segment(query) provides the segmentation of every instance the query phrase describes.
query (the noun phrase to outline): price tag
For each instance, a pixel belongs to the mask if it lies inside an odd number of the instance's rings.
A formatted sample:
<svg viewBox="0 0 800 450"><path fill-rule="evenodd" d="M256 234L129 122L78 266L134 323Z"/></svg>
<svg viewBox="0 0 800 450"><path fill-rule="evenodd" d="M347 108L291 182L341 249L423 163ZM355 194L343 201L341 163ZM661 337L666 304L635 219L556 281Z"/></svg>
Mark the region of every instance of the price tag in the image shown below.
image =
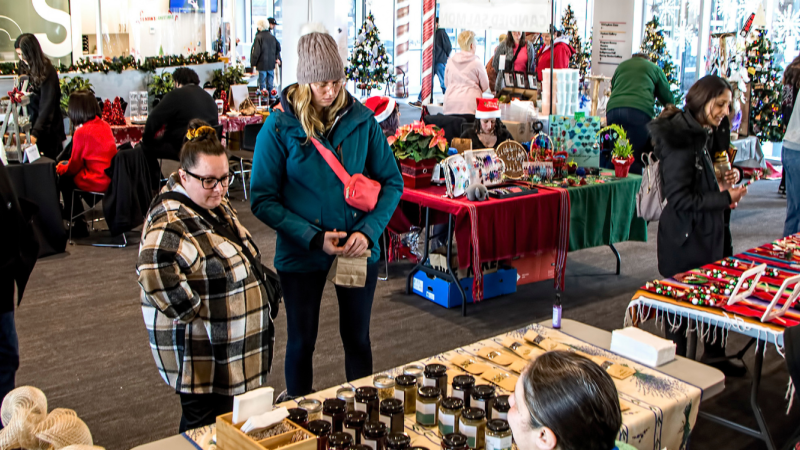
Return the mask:
<svg viewBox="0 0 800 450"><path fill-rule="evenodd" d="M505 70L506 59L506 55L500 55L499 59L499 63L498 67L501 71Z"/></svg>
<svg viewBox="0 0 800 450"><path fill-rule="evenodd" d="M26 162L32 163L39 159L40 155L38 150L38 146L35 144L26 148L24 151L24 161L22 162L28 161Z"/></svg>

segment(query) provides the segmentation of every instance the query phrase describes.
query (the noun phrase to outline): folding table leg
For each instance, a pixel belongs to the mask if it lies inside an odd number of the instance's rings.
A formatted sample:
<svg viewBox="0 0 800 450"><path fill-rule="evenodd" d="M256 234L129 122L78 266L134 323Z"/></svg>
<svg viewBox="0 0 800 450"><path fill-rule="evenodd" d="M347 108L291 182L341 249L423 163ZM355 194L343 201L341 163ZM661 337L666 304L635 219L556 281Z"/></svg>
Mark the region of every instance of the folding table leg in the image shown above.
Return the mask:
<svg viewBox="0 0 800 450"><path fill-rule="evenodd" d="M425 224L424 228L426 237L424 248L424 255L411 270L407 278L406 289L406 295L410 295L412 292L411 284L413 280L415 273L421 269L424 265L428 258L429 252L430 235L429 224L429 214L430 210L427 206L425 209Z"/></svg>
<svg viewBox="0 0 800 450"><path fill-rule="evenodd" d="M455 284L461 296L462 306L462 316L466 317L466 311L467 297L463 288L460 284L457 273L457 270L451 267L452 243L453 240L454 216L449 213L448 220L447 252L446 266L449 273L450 277ZM473 271L480 270L480 266L479 268L473 268Z"/></svg>
<svg viewBox="0 0 800 450"><path fill-rule="evenodd" d="M613 244L610 244L609 246L614 254L616 258L616 275L620 275L621 271L621 257L619 253Z"/></svg>

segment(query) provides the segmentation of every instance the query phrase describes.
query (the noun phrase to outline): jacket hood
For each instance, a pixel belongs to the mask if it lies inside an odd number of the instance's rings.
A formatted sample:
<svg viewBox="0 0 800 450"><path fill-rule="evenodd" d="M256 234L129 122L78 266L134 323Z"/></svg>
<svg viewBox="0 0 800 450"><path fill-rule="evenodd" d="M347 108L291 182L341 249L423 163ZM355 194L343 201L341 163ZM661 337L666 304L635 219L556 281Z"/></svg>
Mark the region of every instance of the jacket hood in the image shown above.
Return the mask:
<svg viewBox="0 0 800 450"><path fill-rule="evenodd" d="M563 37L556 38L554 42L556 43L554 44L563 43L571 46L571 44L569 38L562 36Z"/></svg>
<svg viewBox="0 0 800 450"><path fill-rule="evenodd" d="M459 51L449 59L448 64L455 64L456 68L460 70L464 70L475 62L479 60L478 56L469 52Z"/></svg>
<svg viewBox="0 0 800 450"><path fill-rule="evenodd" d="M654 120L648 124L648 129L655 144L656 156L662 158L666 156L672 151L689 150L697 151L704 146L709 135L709 130L700 125L690 112L682 111L668 118ZM729 122L726 117L720 125L713 130L718 139L723 138L730 128Z"/></svg>
<svg viewBox="0 0 800 450"><path fill-rule="evenodd" d="M374 120L374 113L353 97L349 92L345 90L347 101L346 106L338 113L338 119L331 130L329 130L327 138L331 141L332 146L336 146L360 124L370 119ZM288 90L297 84L295 83L285 88L281 94L280 103L283 110L278 119L279 124L283 129L282 131L293 137L306 139L307 137L291 103L288 99Z"/></svg>

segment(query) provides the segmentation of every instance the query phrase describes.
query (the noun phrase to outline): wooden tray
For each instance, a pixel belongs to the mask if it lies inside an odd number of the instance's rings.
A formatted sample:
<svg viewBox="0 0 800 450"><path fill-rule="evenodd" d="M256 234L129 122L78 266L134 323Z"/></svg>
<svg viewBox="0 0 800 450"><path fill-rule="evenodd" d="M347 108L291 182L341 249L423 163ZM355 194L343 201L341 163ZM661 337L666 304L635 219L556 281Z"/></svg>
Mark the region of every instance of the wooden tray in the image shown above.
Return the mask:
<svg viewBox="0 0 800 450"><path fill-rule="evenodd" d="M281 448L281 450L317 450L317 440L315 436L308 431L295 423L285 419L283 421L295 427L296 429L260 441L256 441L244 433L240 429L242 424L237 425L232 423L232 413L228 413L217 417L216 422L217 448L221 450L273 450L277 448ZM290 443L293 435L298 432L305 432L310 438L294 443Z"/></svg>

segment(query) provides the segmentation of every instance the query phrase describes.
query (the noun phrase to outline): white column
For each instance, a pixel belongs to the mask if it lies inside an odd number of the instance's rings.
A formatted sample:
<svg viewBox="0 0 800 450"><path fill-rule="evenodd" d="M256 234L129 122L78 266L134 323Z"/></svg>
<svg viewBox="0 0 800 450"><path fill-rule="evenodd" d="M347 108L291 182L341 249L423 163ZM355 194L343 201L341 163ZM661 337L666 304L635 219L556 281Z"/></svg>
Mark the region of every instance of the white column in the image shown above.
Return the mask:
<svg viewBox="0 0 800 450"><path fill-rule="evenodd" d="M698 80L706 74L706 58L708 55L710 30L711 0L700 0L700 9L701 13L700 22L698 53L696 56L696 79Z"/></svg>
<svg viewBox="0 0 800 450"><path fill-rule="evenodd" d="M205 34L204 32L205 40L205 51L211 53L212 53L212 41L211 18L211 10L212 0L204 0L204 22ZM219 6L218 9L219 12Z"/></svg>
<svg viewBox="0 0 800 450"><path fill-rule="evenodd" d="M70 0L70 22L72 33L71 32L72 42L72 61L74 65L82 56L82 27L81 0Z"/></svg>
<svg viewBox="0 0 800 450"><path fill-rule="evenodd" d="M96 28L95 32L96 36L97 54L103 56L103 41L102 18L102 10L100 0L94 0L95 4L96 16Z"/></svg>

